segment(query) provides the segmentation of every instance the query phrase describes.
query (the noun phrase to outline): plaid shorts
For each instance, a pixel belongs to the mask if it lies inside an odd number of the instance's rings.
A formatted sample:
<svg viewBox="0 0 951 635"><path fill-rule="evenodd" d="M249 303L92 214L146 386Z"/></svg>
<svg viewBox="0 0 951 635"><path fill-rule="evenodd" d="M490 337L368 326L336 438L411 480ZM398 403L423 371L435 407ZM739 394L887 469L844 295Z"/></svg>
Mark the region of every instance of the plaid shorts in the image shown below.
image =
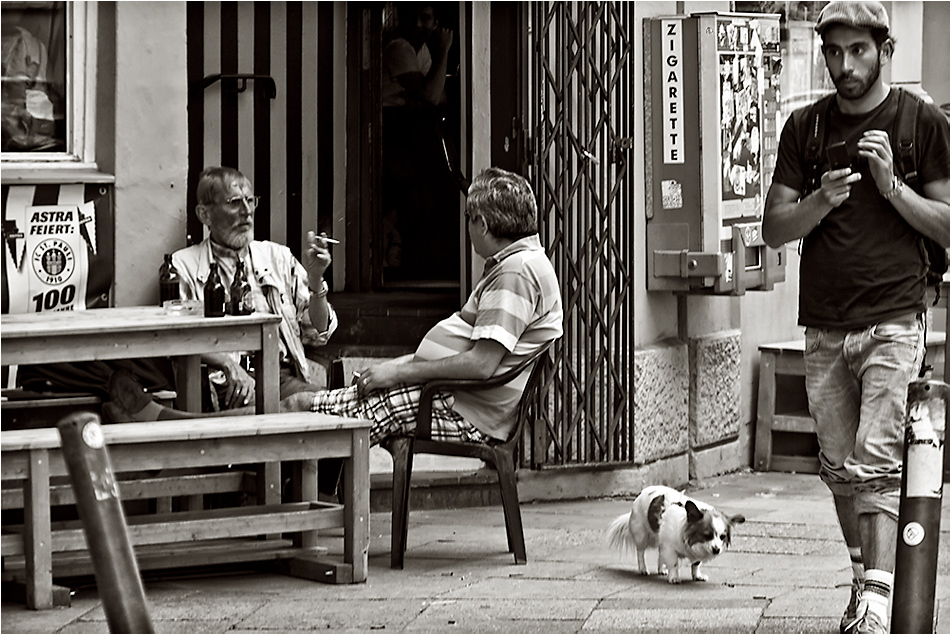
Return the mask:
<svg viewBox="0 0 951 635"><path fill-rule="evenodd" d="M371 420L370 439L371 446L390 436L411 434L415 429L422 386L404 384L392 388L374 391L362 397L357 394L357 386L316 392L311 407L311 411ZM454 401L452 394L440 392L434 396L432 404L432 440L484 443L492 439L467 421L451 407Z"/></svg>

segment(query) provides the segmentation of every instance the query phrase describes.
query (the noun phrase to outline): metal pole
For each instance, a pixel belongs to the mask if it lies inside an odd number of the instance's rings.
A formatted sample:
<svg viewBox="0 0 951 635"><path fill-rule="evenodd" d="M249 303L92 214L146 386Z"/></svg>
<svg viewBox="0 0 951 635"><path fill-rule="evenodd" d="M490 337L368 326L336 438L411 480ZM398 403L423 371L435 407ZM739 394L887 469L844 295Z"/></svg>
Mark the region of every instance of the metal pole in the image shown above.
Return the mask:
<svg viewBox="0 0 951 635"><path fill-rule="evenodd" d="M920 380L909 384L906 414L904 456L899 516L891 632L900 633L933 633L936 574L940 524L943 461L942 447L949 392L949 385L936 381Z"/></svg>
<svg viewBox="0 0 951 635"><path fill-rule="evenodd" d="M71 415L58 422L63 457L66 463L92 562L97 585L110 631L114 633L155 633L145 600L145 596L119 497L119 491L106 448L98 416L92 413L85 412Z"/></svg>

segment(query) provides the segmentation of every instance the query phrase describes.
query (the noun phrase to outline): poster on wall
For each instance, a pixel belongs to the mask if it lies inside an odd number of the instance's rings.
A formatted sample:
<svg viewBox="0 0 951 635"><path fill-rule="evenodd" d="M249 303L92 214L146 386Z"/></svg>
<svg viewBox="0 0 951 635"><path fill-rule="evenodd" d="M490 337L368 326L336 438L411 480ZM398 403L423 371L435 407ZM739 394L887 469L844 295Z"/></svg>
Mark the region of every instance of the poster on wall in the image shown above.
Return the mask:
<svg viewBox="0 0 951 635"><path fill-rule="evenodd" d="M105 189L79 184L56 186L5 186L3 212L3 264L2 313L31 313L53 311L81 310L95 306L107 306L112 277L111 237L102 245L102 218L98 218L108 202ZM94 195L87 201L87 189ZM42 188L56 188L53 193ZM101 201L97 210L97 197Z"/></svg>
<svg viewBox="0 0 951 635"><path fill-rule="evenodd" d="M29 266L21 262L20 271L26 270L26 281L31 312L77 310L85 309L85 297L89 272L87 247L92 251L96 248L85 226L95 221L95 212L84 205L31 206L26 208L27 222L24 261L29 259Z"/></svg>
<svg viewBox="0 0 951 635"><path fill-rule="evenodd" d="M763 50L758 30L747 22L719 20L717 37L721 119L721 198L725 218L756 215L761 206L763 192L762 175L762 136Z"/></svg>

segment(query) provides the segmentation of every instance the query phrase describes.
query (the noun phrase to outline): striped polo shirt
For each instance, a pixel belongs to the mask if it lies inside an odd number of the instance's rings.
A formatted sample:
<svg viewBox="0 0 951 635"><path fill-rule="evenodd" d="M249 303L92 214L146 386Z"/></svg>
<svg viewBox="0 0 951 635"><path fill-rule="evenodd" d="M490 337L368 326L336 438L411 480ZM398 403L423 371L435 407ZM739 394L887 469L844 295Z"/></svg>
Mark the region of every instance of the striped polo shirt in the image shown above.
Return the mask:
<svg viewBox="0 0 951 635"><path fill-rule="evenodd" d="M490 339L499 342L507 350L494 374L501 375L516 366L563 333L563 311L558 281L553 267L536 234L518 240L487 259L483 275L461 310L435 325L423 339L416 351L416 357L423 360L441 359L469 350L478 339ZM453 409L480 430L497 439L506 440L516 425L516 407L530 373L528 369L506 385L475 391L453 391Z"/></svg>

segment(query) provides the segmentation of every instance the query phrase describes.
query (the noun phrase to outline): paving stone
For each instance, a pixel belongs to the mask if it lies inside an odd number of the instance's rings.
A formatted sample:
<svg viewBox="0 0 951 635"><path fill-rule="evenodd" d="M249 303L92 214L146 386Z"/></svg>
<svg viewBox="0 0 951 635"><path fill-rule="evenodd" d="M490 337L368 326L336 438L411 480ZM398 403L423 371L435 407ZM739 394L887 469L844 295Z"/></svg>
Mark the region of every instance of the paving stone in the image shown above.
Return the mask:
<svg viewBox="0 0 951 635"><path fill-rule="evenodd" d="M93 593L93 597L72 597L71 607L59 607L42 611L29 611L21 604L4 601L0 607L0 632L5 633L50 633L57 632L71 624L99 606L99 602Z"/></svg>
<svg viewBox="0 0 951 635"><path fill-rule="evenodd" d="M719 608L705 607L701 610L694 608L679 608L666 606L653 608L619 609L595 610L582 629L581 633L753 633L760 618L760 609L755 607L733 608Z"/></svg>
<svg viewBox="0 0 951 635"><path fill-rule="evenodd" d="M272 600L251 615L238 622L235 628L250 630L280 630L284 632L316 631L331 632L346 629L365 631L399 632L427 607L429 600L354 600L335 599L310 602L303 602L292 600Z"/></svg>
<svg viewBox="0 0 951 635"><path fill-rule="evenodd" d="M791 617L772 617L762 619L756 627L755 633L760 634L816 633L838 633L839 618Z"/></svg>
<svg viewBox="0 0 951 635"><path fill-rule="evenodd" d="M269 600L252 598L248 595L243 596L217 593L191 592L184 594L146 595L149 613L153 621L168 621L201 620L235 623L265 606ZM87 621L106 621L105 608L101 605L81 618Z"/></svg>
<svg viewBox="0 0 951 635"><path fill-rule="evenodd" d="M579 633L584 625L584 620L512 619L493 619L475 616L460 621L454 618L441 615L431 615L425 614L406 627L404 632L411 633L438 633L442 634L463 633L547 633L551 634L562 633Z"/></svg>
<svg viewBox="0 0 951 635"><path fill-rule="evenodd" d="M557 598L565 600L572 599L600 599L623 589L626 585L601 581L577 580L566 581L556 580L491 579L478 581L467 587L455 590L445 595L445 599L472 598L498 598L543 599Z"/></svg>
<svg viewBox="0 0 951 635"><path fill-rule="evenodd" d="M800 617L807 618L824 617L830 620L839 618L842 614L850 599L850 587L844 587L831 589L823 593L816 593L815 589L803 588L795 589L774 598L764 612L764 617Z"/></svg>

